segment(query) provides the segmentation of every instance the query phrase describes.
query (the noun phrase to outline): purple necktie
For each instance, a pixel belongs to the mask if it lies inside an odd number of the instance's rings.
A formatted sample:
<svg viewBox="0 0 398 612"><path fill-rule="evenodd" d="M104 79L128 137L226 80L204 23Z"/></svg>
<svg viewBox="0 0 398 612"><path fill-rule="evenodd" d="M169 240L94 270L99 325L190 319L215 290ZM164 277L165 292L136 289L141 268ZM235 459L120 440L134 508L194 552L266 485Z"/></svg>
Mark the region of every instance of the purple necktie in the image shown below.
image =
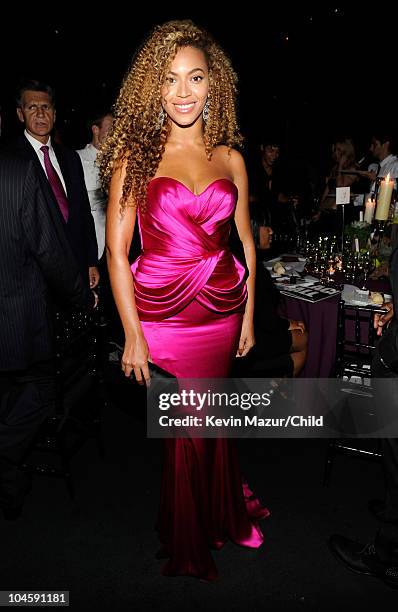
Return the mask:
<svg viewBox="0 0 398 612"><path fill-rule="evenodd" d="M51 186L53 192L57 201L65 222L69 221L68 220L69 212L69 206L67 197L61 181L59 176L54 167L50 159L49 154L49 147L46 145L44 145L40 148L44 155L44 163L48 180Z"/></svg>

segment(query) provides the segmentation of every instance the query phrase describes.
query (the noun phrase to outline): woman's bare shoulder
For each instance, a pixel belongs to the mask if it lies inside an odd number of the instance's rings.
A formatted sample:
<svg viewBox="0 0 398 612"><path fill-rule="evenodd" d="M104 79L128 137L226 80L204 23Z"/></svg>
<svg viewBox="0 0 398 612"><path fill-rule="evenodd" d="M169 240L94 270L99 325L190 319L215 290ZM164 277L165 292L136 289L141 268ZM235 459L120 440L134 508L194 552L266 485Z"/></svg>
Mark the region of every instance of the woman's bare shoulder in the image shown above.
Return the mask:
<svg viewBox="0 0 398 612"><path fill-rule="evenodd" d="M229 147L225 145L220 145L214 149L217 158L220 162L225 163L228 168L233 172L237 172L241 171L245 169L245 161L243 155L237 150L233 148Z"/></svg>

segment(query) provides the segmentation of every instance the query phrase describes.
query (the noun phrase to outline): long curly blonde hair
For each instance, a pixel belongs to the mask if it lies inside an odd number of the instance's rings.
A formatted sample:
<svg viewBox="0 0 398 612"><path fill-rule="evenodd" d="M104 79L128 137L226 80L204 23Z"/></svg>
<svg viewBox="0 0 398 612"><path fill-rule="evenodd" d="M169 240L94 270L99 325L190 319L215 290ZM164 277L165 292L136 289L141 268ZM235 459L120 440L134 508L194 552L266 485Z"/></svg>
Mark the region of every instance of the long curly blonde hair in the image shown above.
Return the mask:
<svg viewBox="0 0 398 612"><path fill-rule="evenodd" d="M240 147L243 140L238 127L236 113L236 95L237 77L226 54L207 32L189 20L175 20L156 27L137 52L132 62L130 69L124 79L114 109L115 120L111 131L101 148L100 159L100 170L103 187L107 189L114 169L121 163L126 163L126 172L120 204L122 213L127 205L137 205L145 211L147 184L154 176L161 160L170 130L170 125L167 120L162 123L159 119L161 108L161 88L167 71L178 50L182 47L190 46L202 50L208 63L209 75L209 115L204 127L204 141L207 158L211 159L213 149L221 144L231 147Z"/></svg>

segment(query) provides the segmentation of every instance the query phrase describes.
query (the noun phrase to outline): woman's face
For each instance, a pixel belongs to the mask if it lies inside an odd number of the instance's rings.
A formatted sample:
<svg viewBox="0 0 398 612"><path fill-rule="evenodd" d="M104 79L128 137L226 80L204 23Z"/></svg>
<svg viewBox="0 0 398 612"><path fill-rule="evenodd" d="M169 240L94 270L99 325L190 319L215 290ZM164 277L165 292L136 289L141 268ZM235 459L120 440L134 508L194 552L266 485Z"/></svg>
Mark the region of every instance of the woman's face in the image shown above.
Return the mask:
<svg viewBox="0 0 398 612"><path fill-rule="evenodd" d="M342 158L345 153L345 149L344 145L340 143L336 143L333 147L332 151L334 160L337 162L341 161Z"/></svg>
<svg viewBox="0 0 398 612"><path fill-rule="evenodd" d="M185 127L192 125L201 115L208 96L209 86L208 66L203 52L193 47L182 47L178 51L167 72L161 90L161 97L162 107L172 121L178 125Z"/></svg>
<svg viewBox="0 0 398 612"><path fill-rule="evenodd" d="M267 226L260 226L259 229L259 248L263 250L271 248L273 231L271 227Z"/></svg>

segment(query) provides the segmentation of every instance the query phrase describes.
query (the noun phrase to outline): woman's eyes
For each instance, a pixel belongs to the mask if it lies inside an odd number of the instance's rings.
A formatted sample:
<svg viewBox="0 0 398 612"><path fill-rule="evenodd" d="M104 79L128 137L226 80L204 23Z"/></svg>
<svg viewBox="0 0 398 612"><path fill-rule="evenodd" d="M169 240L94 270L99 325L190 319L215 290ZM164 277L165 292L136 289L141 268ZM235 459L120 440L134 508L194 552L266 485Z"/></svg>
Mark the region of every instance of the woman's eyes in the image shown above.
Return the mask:
<svg viewBox="0 0 398 612"><path fill-rule="evenodd" d="M204 77L200 75L195 75L191 77L191 81L192 81L196 84L202 82ZM169 76L171 77L166 77L166 83L171 84L175 84L177 81L178 80L174 77Z"/></svg>

